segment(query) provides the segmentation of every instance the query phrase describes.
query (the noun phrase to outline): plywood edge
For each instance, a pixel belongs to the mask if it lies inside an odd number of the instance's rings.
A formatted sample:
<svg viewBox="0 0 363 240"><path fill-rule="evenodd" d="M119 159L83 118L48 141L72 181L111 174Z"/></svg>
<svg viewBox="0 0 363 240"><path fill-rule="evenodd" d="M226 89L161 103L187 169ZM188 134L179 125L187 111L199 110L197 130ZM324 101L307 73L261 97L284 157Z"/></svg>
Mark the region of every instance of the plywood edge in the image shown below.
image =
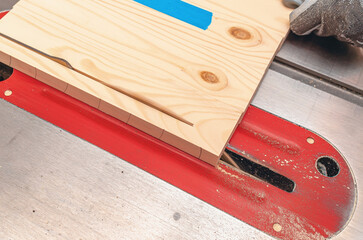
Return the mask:
<svg viewBox="0 0 363 240"><path fill-rule="evenodd" d="M206 146L200 145L202 141L198 138L183 139L183 133L178 131L178 126L179 122L171 117L154 109L127 96L119 93L107 87L57 63L53 62L48 59L6 39L0 37L0 49L2 49L5 62L8 58L5 56L11 54L12 67L33 77L44 83L56 88L64 93L73 97L132 126L169 144L199 159L202 153L202 147L214 151ZM187 131L197 131L199 130L190 126L184 126L191 129ZM169 133L168 129L173 129L173 133ZM99 92L103 93L101 101ZM24 60L29 64L22 64ZM215 161L205 160L212 163ZM58 80L63 78L64 81ZM87 81L87 85L83 84Z"/></svg>
<svg viewBox="0 0 363 240"><path fill-rule="evenodd" d="M11 61L11 57L7 54L2 51L0 51L0 62L4 63L6 65L10 66Z"/></svg>
<svg viewBox="0 0 363 240"><path fill-rule="evenodd" d="M169 131L164 131L160 139L161 140L195 157L199 159L200 158L202 149L199 147L173 134L168 132Z"/></svg>
<svg viewBox="0 0 363 240"><path fill-rule="evenodd" d="M109 103L103 100L100 101L99 110L106 114L111 116L121 121L126 123L129 121L131 114L128 112Z"/></svg>
<svg viewBox="0 0 363 240"><path fill-rule="evenodd" d="M128 122L127 123L132 126L154 137L158 139L160 139L164 131L164 130L138 117L133 115L131 115Z"/></svg>
<svg viewBox="0 0 363 240"><path fill-rule="evenodd" d="M46 73L37 69L36 70L36 79L62 92L65 92L68 86L69 85L65 82Z"/></svg>
<svg viewBox="0 0 363 240"><path fill-rule="evenodd" d="M66 94L71 96L97 109L99 108L100 102L101 100L98 98L82 90L71 85L68 85L67 89L65 91Z"/></svg>
<svg viewBox="0 0 363 240"><path fill-rule="evenodd" d="M16 58L12 57L11 56L10 66L15 69L24 73L25 74L30 76L31 77L36 78L36 68Z"/></svg>
<svg viewBox="0 0 363 240"><path fill-rule="evenodd" d="M53 87L58 84L59 77L64 75L65 79L68 77L76 79L71 85L64 81L64 86L58 86L59 90L89 105L98 109L103 112L159 139L163 138L163 141L195 157L199 158L201 154L201 148L192 143L187 141L176 135L168 132L166 134L164 128L156 125L155 119L150 119L149 123L142 118L149 116L158 116L169 123L176 121L169 116L163 114L152 108L124 95L119 94L113 95L114 90L108 88L98 83L91 80L89 86L85 86L81 82L87 78L65 67L53 62L49 62L45 57L36 54L27 49L12 42L6 39L2 38L0 42L0 47L12 55L11 60L16 59L16 64L14 68L20 71L26 71L40 81ZM97 93L93 92L92 89L97 89L108 92L110 94L102 100L98 98ZM133 108L127 109L131 106L138 106L137 109L142 109L142 112L134 111L128 111ZM25 60L35 67L29 67L22 64ZM116 103L110 104L116 95L118 95ZM3 54L5 61L8 54L4 52ZM47 62L46 67L42 62Z"/></svg>
<svg viewBox="0 0 363 240"><path fill-rule="evenodd" d="M214 166L216 166L217 165L220 158L221 157L214 154L209 152L209 151L202 149L201 152L200 159ZM221 154L222 155L223 151Z"/></svg>

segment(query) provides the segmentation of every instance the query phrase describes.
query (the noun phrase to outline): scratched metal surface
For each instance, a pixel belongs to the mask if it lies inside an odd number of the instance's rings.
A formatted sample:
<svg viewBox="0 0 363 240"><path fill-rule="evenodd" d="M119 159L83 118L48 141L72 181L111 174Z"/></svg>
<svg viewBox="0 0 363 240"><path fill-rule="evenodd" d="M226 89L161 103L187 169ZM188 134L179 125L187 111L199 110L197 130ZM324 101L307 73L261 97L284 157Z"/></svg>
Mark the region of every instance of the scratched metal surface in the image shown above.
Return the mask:
<svg viewBox="0 0 363 240"><path fill-rule="evenodd" d="M0 207L0 238L26 239L71 238L85 236L91 239L105 238L116 239L160 239L164 238L177 239L270 239L266 235L182 191L50 124L3 101L0 101ZM352 60L340 61L347 58L346 52L340 50L335 57L322 60L321 51L327 53L336 51L313 41L308 37L303 39L290 37L278 55L278 60L317 74L326 79L320 80L297 71L292 71L280 64L273 64L253 102L255 106L259 107L312 130L324 136L336 146L346 158L353 170L358 185L358 202L356 212L348 226L336 239L362 239L363 231L360 226L363 221L363 207L360 201L363 190L363 165L360 160L363 143L363 101L359 91L363 84L359 70L355 67L350 70ZM0 0L0 9L9 9L16 0ZM291 59L301 59L304 55L304 62L291 62ZM352 62L357 66L363 66L359 59ZM300 48L306 49L311 54L307 55L302 51L298 52ZM360 76L356 79L348 77L340 78L340 76ZM306 69L309 64L316 67L315 69Z"/></svg>

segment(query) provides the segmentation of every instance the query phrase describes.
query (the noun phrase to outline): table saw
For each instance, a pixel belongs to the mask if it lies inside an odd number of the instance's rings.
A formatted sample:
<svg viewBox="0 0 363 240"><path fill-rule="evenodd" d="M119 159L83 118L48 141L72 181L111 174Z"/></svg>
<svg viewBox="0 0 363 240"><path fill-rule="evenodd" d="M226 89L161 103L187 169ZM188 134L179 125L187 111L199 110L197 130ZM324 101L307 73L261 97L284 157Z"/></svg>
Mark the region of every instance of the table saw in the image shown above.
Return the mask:
<svg viewBox="0 0 363 240"><path fill-rule="evenodd" d="M336 239L359 239L363 234L359 227L363 214L360 198L363 165L359 162L360 150L363 145L363 96L363 55L361 50L336 41L332 38L300 37L290 34L266 74L243 119L227 146L226 154L216 168L201 162L163 144L144 134L103 115L88 106L59 94L53 95L55 90L16 70L12 70L2 65L4 76L9 72L10 77L0 83L0 89L3 99L0 103L1 115L0 165L1 177L1 237L15 239L41 238L90 239L165 239L269 239L274 237L288 239L319 239L326 236ZM4 11L17 1L4 1L0 6ZM299 175L292 161L299 162L302 169ZM67 108L56 103L60 101L67 103ZM271 129L263 127L273 122ZM60 117L59 112L70 117ZM292 197L295 191L301 195Z"/></svg>

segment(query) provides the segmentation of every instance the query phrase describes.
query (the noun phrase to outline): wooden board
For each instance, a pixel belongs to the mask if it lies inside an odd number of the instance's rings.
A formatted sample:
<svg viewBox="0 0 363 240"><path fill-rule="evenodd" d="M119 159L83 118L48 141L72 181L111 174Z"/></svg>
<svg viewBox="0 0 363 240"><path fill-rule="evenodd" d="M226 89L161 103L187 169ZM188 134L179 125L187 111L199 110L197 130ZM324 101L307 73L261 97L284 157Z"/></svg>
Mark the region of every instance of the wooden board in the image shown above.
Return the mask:
<svg viewBox="0 0 363 240"><path fill-rule="evenodd" d="M90 105L203 160L215 165L218 159L244 112L280 44L288 31L288 15L290 10L283 7L280 0L226 0L222 2L218 0L190 0L186 2L212 12L213 17L212 23L207 30L200 29L131 0L105 1L83 0L21 0L8 15L0 21L0 33L29 46L50 56L66 60L73 68L68 68L34 51L4 37L0 38L0 60Z"/></svg>

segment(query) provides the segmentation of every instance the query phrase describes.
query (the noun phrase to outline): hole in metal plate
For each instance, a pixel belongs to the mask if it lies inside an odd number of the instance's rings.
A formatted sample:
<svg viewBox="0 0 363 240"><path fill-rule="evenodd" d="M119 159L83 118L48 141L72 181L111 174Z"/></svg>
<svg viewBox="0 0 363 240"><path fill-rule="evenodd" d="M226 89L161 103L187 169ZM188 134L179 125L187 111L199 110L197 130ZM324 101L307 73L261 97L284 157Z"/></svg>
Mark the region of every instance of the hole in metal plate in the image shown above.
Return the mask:
<svg viewBox="0 0 363 240"><path fill-rule="evenodd" d="M286 177L266 167L248 159L227 149L225 151L226 154L222 157L223 161L228 163L240 170L261 180L266 182L287 192L293 192L295 185L293 181Z"/></svg>
<svg viewBox="0 0 363 240"><path fill-rule="evenodd" d="M329 157L322 157L318 159L316 165L317 170L323 175L327 177L334 177L338 175L340 171L339 165L338 164L333 158Z"/></svg>

